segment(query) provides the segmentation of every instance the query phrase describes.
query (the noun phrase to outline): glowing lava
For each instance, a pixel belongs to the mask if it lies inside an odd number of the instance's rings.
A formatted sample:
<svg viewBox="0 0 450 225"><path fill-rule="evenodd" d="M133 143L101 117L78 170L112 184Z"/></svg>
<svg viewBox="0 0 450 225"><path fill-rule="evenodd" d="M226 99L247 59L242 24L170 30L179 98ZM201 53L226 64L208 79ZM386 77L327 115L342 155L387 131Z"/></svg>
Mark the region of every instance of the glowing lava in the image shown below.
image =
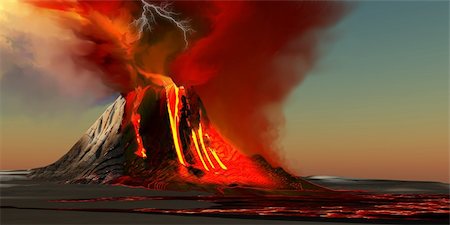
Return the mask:
<svg viewBox="0 0 450 225"><path fill-rule="evenodd" d="M169 115L169 119L172 136L176 153L177 153L178 159L181 164L186 166L186 164L181 146L180 135L179 137L180 127L179 128L180 120L180 108L181 96L185 96L185 92L183 87L178 87L173 83L168 84L170 85L165 85L166 96L167 104L167 110ZM208 153L208 150L222 169L226 170L227 168L221 161L218 155L213 149L209 148L207 149L205 144L203 128L202 127L202 122L200 121L199 125L197 130L191 127L191 138L193 145L189 147L194 150L198 157L203 167L206 171L210 171L210 170L206 162L207 161L212 169L216 168L213 163Z"/></svg>
<svg viewBox="0 0 450 225"><path fill-rule="evenodd" d="M227 168L222 162L214 149L209 148L209 149L217 162L222 169L227 170Z"/></svg>
<svg viewBox="0 0 450 225"><path fill-rule="evenodd" d="M205 155L209 163L214 170L215 167L210 158L207 152L204 142L204 138L202 128L201 122L199 125L198 131L198 135L203 152Z"/></svg>
<svg viewBox="0 0 450 225"><path fill-rule="evenodd" d="M200 151L197 139L196 133L195 133L193 129L191 136L192 134L191 138L192 137L194 144L196 150L199 158L201 161L203 166L206 171L209 171L209 169L204 160L201 152Z"/></svg>
<svg viewBox="0 0 450 225"><path fill-rule="evenodd" d="M169 116L170 126L174 144L175 149L180 163L186 166L186 161L185 163L183 152L181 148L181 143L179 134L180 130L180 107L181 97L186 95L185 91L183 87L178 87L173 83L169 83L171 84L165 86L167 105L167 109ZM227 168L222 162L217 154L214 150L210 148L206 148L204 137L205 135L203 131L202 123L201 120L196 131L192 126L190 139L191 138L193 145L191 143L190 149L195 150L197 156L200 161L202 166L206 171L211 171L206 162L207 161L212 169L216 168L208 153L208 150L222 169L226 170Z"/></svg>
<svg viewBox="0 0 450 225"><path fill-rule="evenodd" d="M131 121L135 132L136 137L136 141L138 146L135 152L135 154L139 156L140 157L145 158L147 157L146 150L144 147L142 138L139 131L140 129L141 116L138 111L141 103L143 99L145 92L148 88L148 86L144 88L143 88L139 86L135 89L134 93L133 97L134 97L131 117Z"/></svg>
<svg viewBox="0 0 450 225"><path fill-rule="evenodd" d="M143 87L139 87L126 95L127 107L128 114L136 135L137 148L135 154L143 158L147 157L147 152L143 144L141 136L152 135L147 133L140 133L140 129L141 116L138 111L147 90L151 89L158 93L166 112L167 117L161 114L161 119L168 119L167 123L170 134L171 141L170 148L166 151L175 151L179 165L177 173L173 175L187 182L206 184L228 185L233 183L238 184L272 188L280 186L279 181L270 176L251 158L243 154L221 135L211 122L198 109L202 106L195 101L191 102L190 93L182 87L178 87L169 77L158 74L148 73L142 71L138 71L149 82L147 86ZM185 115L187 109L189 111L188 116ZM123 178L124 184L127 178ZM156 155L152 157L162 157ZM153 182L150 178L149 183ZM193 111L191 116L191 107ZM189 156L191 160L187 160Z"/></svg>
<svg viewBox="0 0 450 225"><path fill-rule="evenodd" d="M184 157L183 157L180 146L180 140L178 134L178 126L179 118L178 114L179 110L179 89L175 84L171 84L165 87L167 100L167 110L168 110L170 126L173 139L174 145L178 158L179 162L183 165L185 165ZM175 102L172 105L171 102Z"/></svg>

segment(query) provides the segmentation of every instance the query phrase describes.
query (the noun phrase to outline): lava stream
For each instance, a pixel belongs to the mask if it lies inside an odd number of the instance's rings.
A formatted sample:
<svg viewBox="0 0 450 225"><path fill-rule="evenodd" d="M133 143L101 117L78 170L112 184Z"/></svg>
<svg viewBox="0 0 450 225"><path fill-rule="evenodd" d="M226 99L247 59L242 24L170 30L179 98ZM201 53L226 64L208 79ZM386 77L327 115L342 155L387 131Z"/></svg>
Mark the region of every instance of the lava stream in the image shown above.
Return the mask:
<svg viewBox="0 0 450 225"><path fill-rule="evenodd" d="M143 88L139 86L135 89L135 94L133 103L133 107L131 116L131 120L136 136L136 141L138 146L135 152L135 154L139 156L140 157L145 158L147 157L146 150L143 144L142 138L139 131L140 129L141 116L138 111L140 105L147 89L149 88L147 87Z"/></svg>

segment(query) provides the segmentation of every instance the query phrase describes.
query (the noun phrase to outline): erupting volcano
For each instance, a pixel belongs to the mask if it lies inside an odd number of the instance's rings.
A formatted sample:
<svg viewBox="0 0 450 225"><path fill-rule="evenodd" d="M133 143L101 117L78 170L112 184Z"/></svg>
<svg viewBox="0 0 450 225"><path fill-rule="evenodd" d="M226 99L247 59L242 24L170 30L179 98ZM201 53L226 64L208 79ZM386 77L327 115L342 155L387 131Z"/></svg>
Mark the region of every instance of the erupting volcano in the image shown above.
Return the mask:
<svg viewBox="0 0 450 225"><path fill-rule="evenodd" d="M156 81L143 87L138 87L126 95L125 110L121 127L122 132L131 132L130 136L134 136L134 140L129 141L128 151L133 152L126 161L129 168L126 173L131 177L119 177L119 183L133 182L133 178L141 177L148 186L163 185L173 185L186 183L225 186L236 184L273 188L281 185L281 181L269 175L252 159L243 155L234 147L223 139L208 119L200 99L193 90L178 86L169 78L161 75L145 74L146 77Z"/></svg>
<svg viewBox="0 0 450 225"><path fill-rule="evenodd" d="M53 2L39 1L30 3L54 17L75 34L73 60L82 68L93 70L110 90L121 93L116 100L66 155L52 165L35 170L32 176L36 178L59 180L70 182L100 182L142 186L158 189L178 189L195 188L221 190L225 188L253 187L275 190L324 190L319 187L289 174L282 169L275 153L278 125L277 120L282 117L281 106L287 95L313 66L317 56L316 49L324 30L334 24L346 11L343 3L331 2L282 2L275 4L264 2L176 2L172 4L157 4L142 0L134 2L73 1Z"/></svg>
<svg viewBox="0 0 450 225"><path fill-rule="evenodd" d="M116 99L65 155L51 165L25 171L0 171L1 203L1 223L101 223L147 223L199 224L244 222L260 223L267 219L283 223L306 220L320 224L325 221L376 223L417 222L448 224L449 206L448 184L434 182L374 180L323 176L301 177L291 174L282 159L280 132L283 128L283 105L291 93L317 64L324 41L330 40L330 29L349 11L348 3L337 1L177 1L169 3L146 0L129 1L77 0L25 1L0 4L0 25L9 25L0 31L0 49L7 48L12 55L6 79L13 88L24 89L40 79L28 79L33 74L47 77L60 88L85 100L93 106L108 99ZM326 132L311 140L324 140L326 145L334 147L334 141L347 142ZM348 137L361 128L359 123L355 130L335 129ZM359 140L372 151L378 146L364 138ZM300 153L322 148L318 145L309 149L294 149ZM45 151L33 151L27 157L37 156ZM22 152L22 146L13 146L12 150ZM320 122L334 128L328 119ZM321 128L313 118L309 124ZM26 129L21 122L13 128ZM319 163L331 162L320 158ZM11 96L11 105L17 100ZM40 106L40 100L31 104ZM27 94L26 105L30 102Z"/></svg>
<svg viewBox="0 0 450 225"><path fill-rule="evenodd" d="M171 189L200 188L222 189L228 187L255 187L268 189L317 190L322 189L288 174L280 168L274 169L260 156L251 157L242 153L222 136L208 118L200 98L193 89L186 89L182 86L178 87L169 77L156 74L142 74L148 78L144 87L140 86L117 99L88 131L69 153L52 165L36 170L33 176L37 178L48 178L73 182L99 182L143 186L156 189Z"/></svg>

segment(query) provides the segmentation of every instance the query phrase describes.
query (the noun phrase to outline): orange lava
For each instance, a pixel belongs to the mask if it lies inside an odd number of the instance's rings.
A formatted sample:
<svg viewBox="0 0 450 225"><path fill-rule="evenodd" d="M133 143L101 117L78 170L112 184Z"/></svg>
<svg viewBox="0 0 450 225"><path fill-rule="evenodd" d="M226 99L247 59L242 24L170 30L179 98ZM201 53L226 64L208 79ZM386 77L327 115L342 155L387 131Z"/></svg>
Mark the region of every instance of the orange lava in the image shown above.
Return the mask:
<svg viewBox="0 0 450 225"><path fill-rule="evenodd" d="M173 83L165 86L167 101L167 109L169 116L171 130L174 142L174 145L179 161L182 165L179 170L180 175L186 180L198 183L208 183L228 185L232 183L238 183L266 187L273 187L277 185L275 181L269 177L256 163L247 156L242 154L228 141L224 139L211 123L206 123L203 117L201 118L197 128L190 126L191 140L189 151L192 152L196 159L194 163L189 165L185 160L179 135L180 127L179 127L181 115L181 97L186 95L183 87L178 87ZM188 168L190 166L202 170L205 174L199 178L190 174Z"/></svg>
<svg viewBox="0 0 450 225"><path fill-rule="evenodd" d="M197 151L198 158L207 158L208 163L216 166L212 167L205 171L204 175L200 178L191 175L185 167L180 168L180 174L187 180L194 182L206 183L222 185L238 184L243 185L248 185L257 187L274 188L278 186L278 182L273 179L258 165L249 157L241 153L214 128L212 124L208 126L202 125L198 129L202 129L201 136L192 135L196 138L198 138L205 148L203 152ZM206 167L206 162L197 160L197 163L192 166L200 168ZM209 153L212 157L208 160Z"/></svg>
<svg viewBox="0 0 450 225"><path fill-rule="evenodd" d="M171 85L165 87L166 91L167 103L167 108L169 116L170 127L173 139L174 145L177 155L178 159L181 164L185 165L184 158L181 152L180 144L180 140L178 136L179 132L178 126L179 120L179 104L180 100L179 95L179 89L175 84L171 84Z"/></svg>
<svg viewBox="0 0 450 225"><path fill-rule="evenodd" d="M143 141L139 131L140 129L141 116L138 111L146 91L149 87L149 86L143 88L139 86L135 89L135 91L134 92L130 92L127 96L127 102L132 101L131 122L132 124L135 132L136 138L136 142L138 147L134 153L138 156L144 158L148 157L147 156L147 152L143 144Z"/></svg>
<svg viewBox="0 0 450 225"><path fill-rule="evenodd" d="M140 121L141 115L137 112L147 89L159 86L162 88L161 97L165 96L165 106L169 117L167 123L169 127L173 144L173 148L168 151L175 151L177 156L178 172L176 176L185 181L200 184L213 184L221 186L226 186L232 184L268 188L276 188L282 185L280 181L270 175L258 164L253 159L239 151L230 141L223 137L220 133L207 118L200 114L200 119L197 125L190 124L188 134L190 141L186 149L183 149L180 134L180 122L182 114L182 97L188 97L184 88L176 86L170 79L160 80L163 78L158 75L144 74L147 79L151 79L158 84L154 87L150 85L143 88L136 88L136 90L126 95L127 107L126 112L130 112L128 121L131 121L136 135L136 141L138 145L135 154L144 158L148 155L143 145L141 134L139 133ZM202 176L192 174L192 168L202 171ZM186 161L188 151L195 159L191 162ZM171 141L170 139L160 141Z"/></svg>

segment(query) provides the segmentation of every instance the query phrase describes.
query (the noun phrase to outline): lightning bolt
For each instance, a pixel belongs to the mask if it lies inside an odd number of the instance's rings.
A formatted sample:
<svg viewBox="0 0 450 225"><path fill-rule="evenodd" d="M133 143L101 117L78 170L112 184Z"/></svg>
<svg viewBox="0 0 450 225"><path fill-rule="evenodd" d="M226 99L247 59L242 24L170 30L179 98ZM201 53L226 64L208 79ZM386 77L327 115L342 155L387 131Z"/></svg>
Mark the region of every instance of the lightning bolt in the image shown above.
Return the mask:
<svg viewBox="0 0 450 225"><path fill-rule="evenodd" d="M138 31L138 37L141 38L142 34L146 28L150 31L152 31L152 25L156 25L156 15L161 17L171 22L179 29L180 29L183 34L184 39L185 43L185 49L188 45L187 34L193 31L189 24L189 20L178 20L174 18L180 14L170 11L170 4L166 2L161 3L160 6L149 3L144 0L141 0L142 5L142 12L140 17L132 22L133 25L137 27Z"/></svg>

